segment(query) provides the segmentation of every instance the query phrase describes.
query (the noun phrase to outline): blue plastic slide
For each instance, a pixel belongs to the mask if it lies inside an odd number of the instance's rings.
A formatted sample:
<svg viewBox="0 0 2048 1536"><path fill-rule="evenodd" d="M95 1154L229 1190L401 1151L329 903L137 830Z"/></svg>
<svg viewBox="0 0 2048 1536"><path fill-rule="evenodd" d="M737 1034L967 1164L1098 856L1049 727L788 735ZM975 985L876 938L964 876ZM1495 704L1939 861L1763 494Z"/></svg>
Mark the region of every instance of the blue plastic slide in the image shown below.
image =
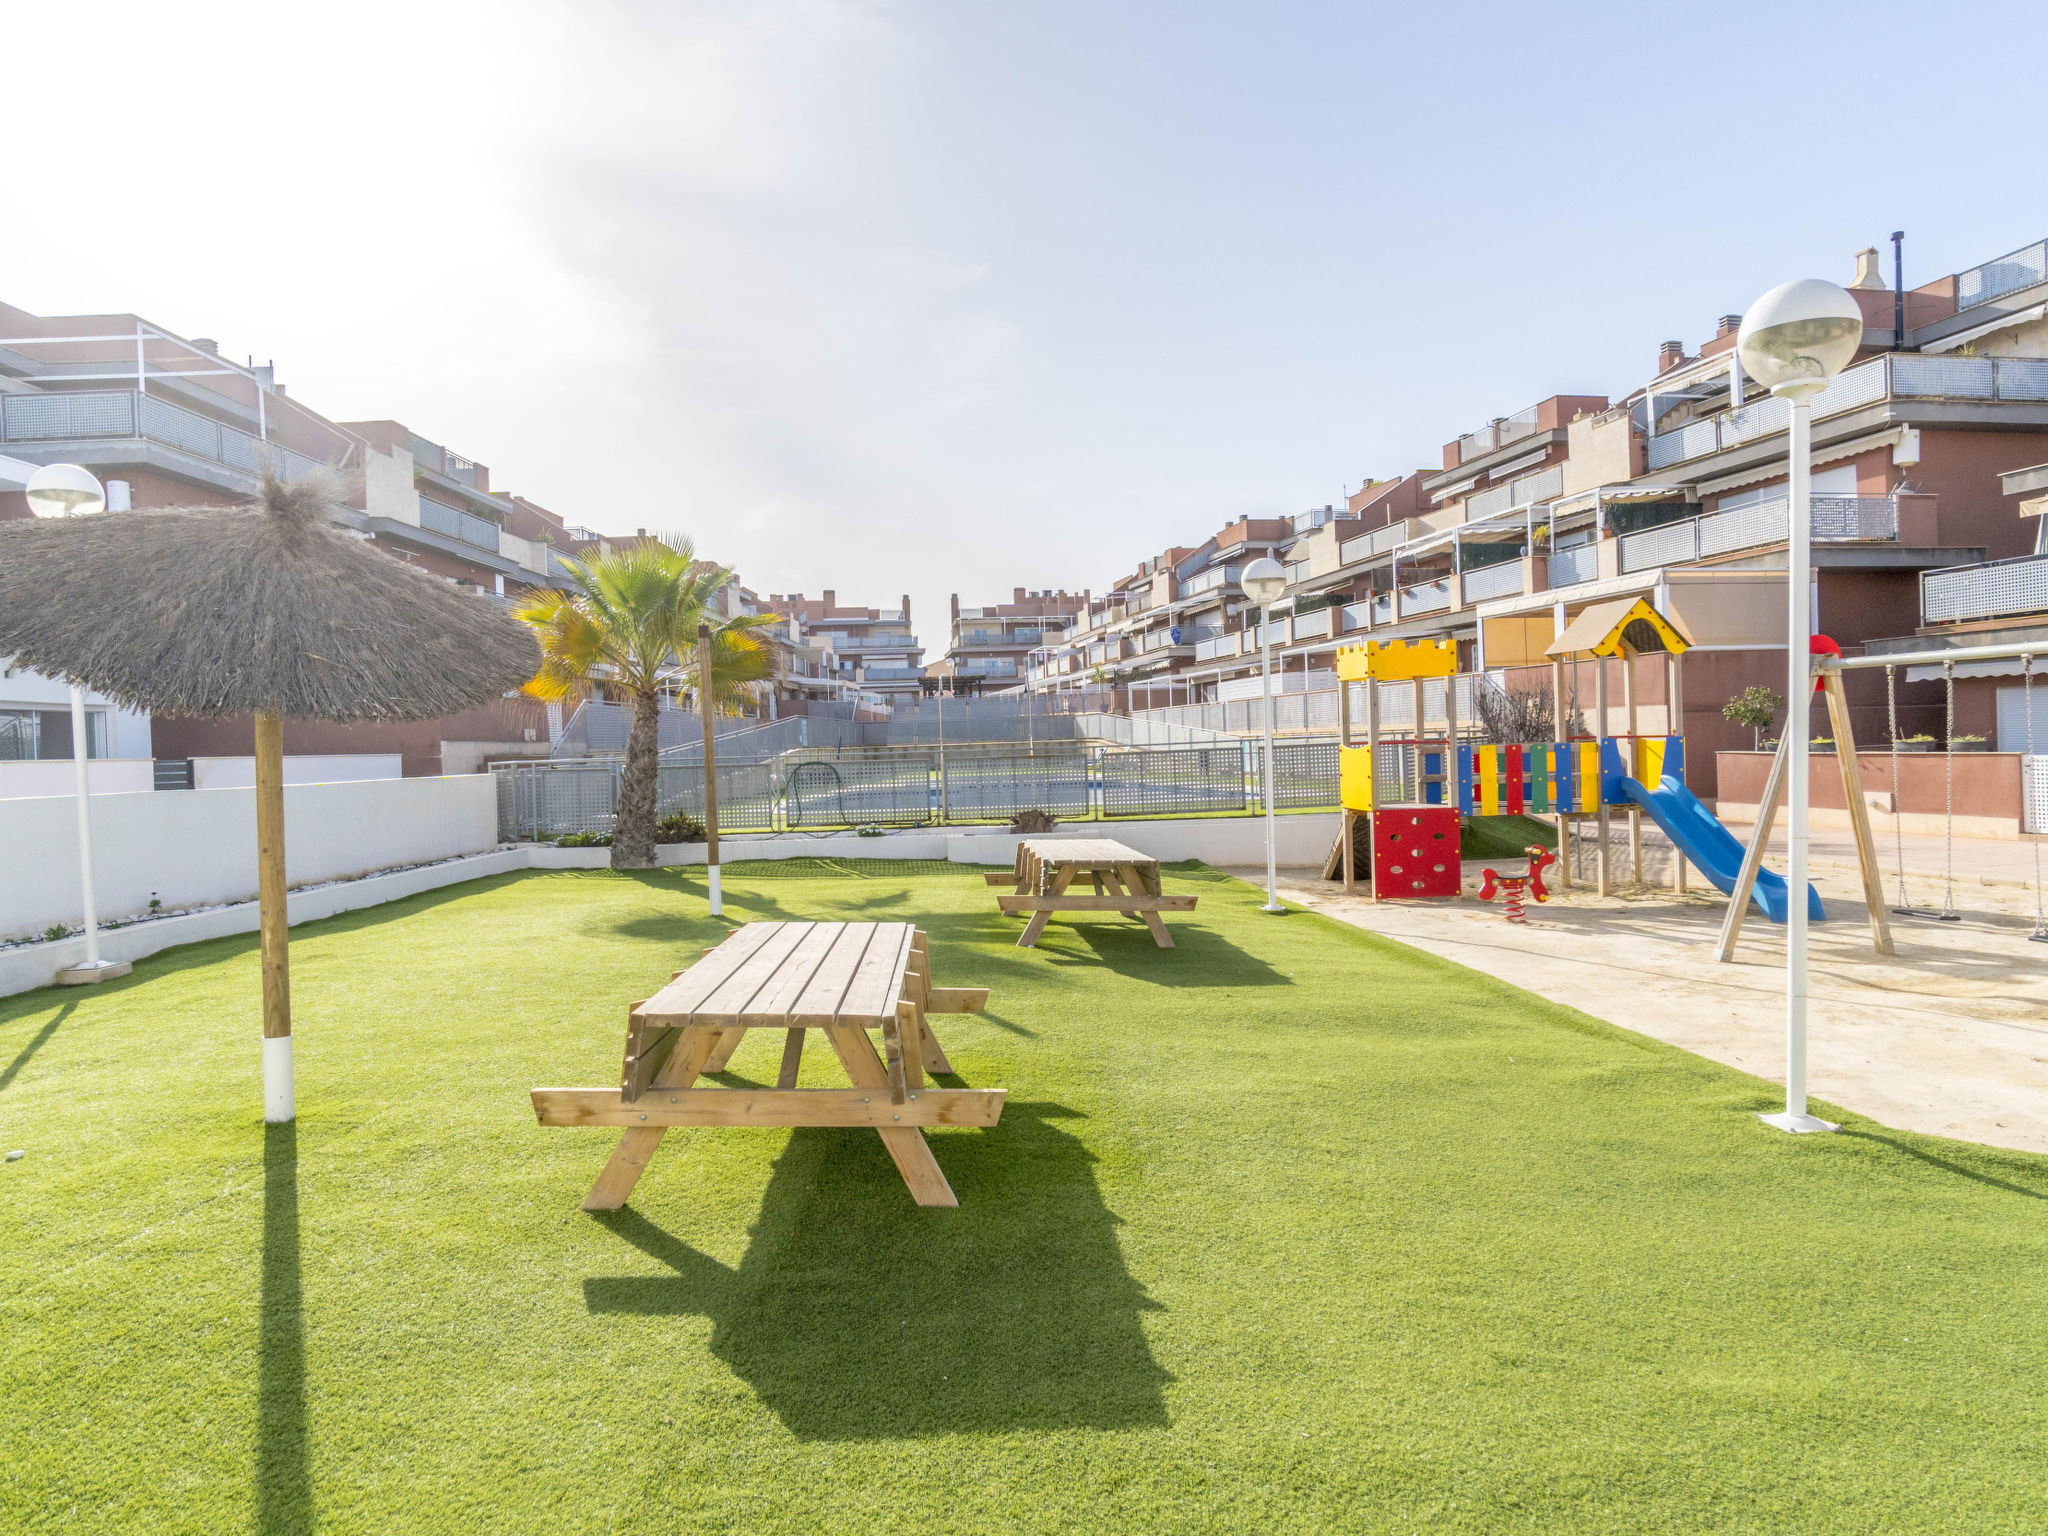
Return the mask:
<svg viewBox="0 0 2048 1536"><path fill-rule="evenodd" d="M1623 775L1619 783L1629 798L1641 806L1678 848L1722 893L1732 895L1745 853L1743 846L1680 781L1667 775L1655 789ZM1766 869L1759 870L1752 898L1772 923L1784 924L1787 914L1787 883L1783 877ZM1808 885L1808 915L1813 922L1826 919L1819 893Z"/></svg>

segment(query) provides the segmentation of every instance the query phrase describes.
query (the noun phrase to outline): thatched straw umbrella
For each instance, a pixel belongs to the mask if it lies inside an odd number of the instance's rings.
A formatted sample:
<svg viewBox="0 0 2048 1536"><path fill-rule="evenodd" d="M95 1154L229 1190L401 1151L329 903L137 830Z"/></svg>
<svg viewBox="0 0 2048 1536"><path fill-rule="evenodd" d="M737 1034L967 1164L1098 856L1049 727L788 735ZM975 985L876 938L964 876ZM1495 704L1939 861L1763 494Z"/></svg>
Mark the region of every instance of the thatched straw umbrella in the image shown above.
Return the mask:
<svg viewBox="0 0 2048 1536"><path fill-rule="evenodd" d="M318 473L288 484L266 475L255 505L106 513L78 519L0 523L0 657L87 686L131 707L184 717L254 714L266 1121L292 1119L281 723L287 718L338 721L429 719L486 703L529 681L541 660L532 633L501 611L368 546L332 524L327 514L339 491L334 478Z"/></svg>

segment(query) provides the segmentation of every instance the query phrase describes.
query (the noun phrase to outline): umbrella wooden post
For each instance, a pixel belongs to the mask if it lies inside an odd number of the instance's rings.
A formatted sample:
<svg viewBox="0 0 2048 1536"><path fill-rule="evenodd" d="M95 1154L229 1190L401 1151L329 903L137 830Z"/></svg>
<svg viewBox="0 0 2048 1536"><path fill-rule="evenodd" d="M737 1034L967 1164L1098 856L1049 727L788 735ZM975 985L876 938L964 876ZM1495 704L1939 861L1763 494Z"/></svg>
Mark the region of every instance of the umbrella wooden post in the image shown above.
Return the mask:
<svg viewBox="0 0 2048 1536"><path fill-rule="evenodd" d="M712 644L709 624L700 623L698 631L698 703L703 735L705 824L707 843L707 876L709 911L712 916L722 916L722 901L715 769L714 720L712 709Z"/></svg>
<svg viewBox="0 0 2048 1536"><path fill-rule="evenodd" d="M260 711L254 716L254 760L256 799L262 979L264 1116L267 1123L287 1123L295 1119L295 1106L288 965L288 933L281 717Z"/></svg>

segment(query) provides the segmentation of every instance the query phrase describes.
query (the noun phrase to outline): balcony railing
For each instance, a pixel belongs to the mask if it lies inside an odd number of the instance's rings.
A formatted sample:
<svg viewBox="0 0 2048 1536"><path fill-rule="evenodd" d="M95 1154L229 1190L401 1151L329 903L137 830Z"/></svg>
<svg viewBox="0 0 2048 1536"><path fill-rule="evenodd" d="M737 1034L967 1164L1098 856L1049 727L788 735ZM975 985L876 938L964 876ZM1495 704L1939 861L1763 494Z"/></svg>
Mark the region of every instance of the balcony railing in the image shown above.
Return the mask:
<svg viewBox="0 0 2048 1536"><path fill-rule="evenodd" d="M1295 615L1292 622L1293 638L1297 641L1330 636L1330 610L1326 608L1312 613Z"/></svg>
<svg viewBox="0 0 2048 1536"><path fill-rule="evenodd" d="M1466 573L1462 578L1463 597L1467 604L1520 594L1522 590L1522 568L1520 559L1506 561Z"/></svg>
<svg viewBox="0 0 2048 1536"><path fill-rule="evenodd" d="M84 391L0 395L0 440L19 443L89 439L143 438L255 475L270 463L286 479L295 479L321 466L319 461L151 395L130 391Z"/></svg>
<svg viewBox="0 0 2048 1536"><path fill-rule="evenodd" d="M1366 535L1343 542L1339 547L1339 564L1350 564L1391 550L1414 536L1411 526L1413 520L1405 519Z"/></svg>
<svg viewBox="0 0 2048 1536"><path fill-rule="evenodd" d="M2039 555L1926 571L1921 574L1921 623L1938 624L2048 612L2048 555Z"/></svg>
<svg viewBox="0 0 2048 1536"><path fill-rule="evenodd" d="M1184 598L1196 596L1223 587L1237 585L1241 569L1237 566L1211 567L1198 573L1180 584L1180 595Z"/></svg>
<svg viewBox="0 0 2048 1536"><path fill-rule="evenodd" d="M1403 619L1446 610L1453 607L1452 582L1447 578L1400 588L1400 609Z"/></svg>
<svg viewBox="0 0 2048 1536"><path fill-rule="evenodd" d="M1512 509L1553 499L1562 493L1562 465L1557 465L1520 478L1471 497L1465 502L1465 514L1468 520L1475 520L1499 514Z"/></svg>
<svg viewBox="0 0 2048 1536"><path fill-rule="evenodd" d="M1458 456L1461 465L1534 433L1538 425L1538 409L1532 406L1459 439Z"/></svg>
<svg viewBox="0 0 2048 1536"><path fill-rule="evenodd" d="M1588 543L1574 547L1553 551L1548 560L1548 585L1553 588L1576 584L1595 579L1599 575L1598 543Z"/></svg>
<svg viewBox="0 0 2048 1536"><path fill-rule="evenodd" d="M1877 358L1844 372L1814 399L1812 415L1817 420L1886 398L1998 400L2032 402L2048 401L2048 359L1931 356L1906 353ZM1775 397L1650 437L1647 464L1652 471L1787 430L1790 406Z"/></svg>
<svg viewBox="0 0 2048 1536"><path fill-rule="evenodd" d="M429 498L422 494L418 499L420 527L495 553L499 550L499 525Z"/></svg>
<svg viewBox="0 0 2048 1536"><path fill-rule="evenodd" d="M1788 502L1782 497L1620 536L1619 569L1627 573L1706 558L1784 541L1789 535ZM1816 541L1896 540L1898 528L1896 499L1887 497L1815 496L1811 498L1812 536Z"/></svg>
<svg viewBox="0 0 2048 1536"><path fill-rule="evenodd" d="M2008 294L2048 281L2048 241L2042 241L1957 275L1957 307L1960 312Z"/></svg>

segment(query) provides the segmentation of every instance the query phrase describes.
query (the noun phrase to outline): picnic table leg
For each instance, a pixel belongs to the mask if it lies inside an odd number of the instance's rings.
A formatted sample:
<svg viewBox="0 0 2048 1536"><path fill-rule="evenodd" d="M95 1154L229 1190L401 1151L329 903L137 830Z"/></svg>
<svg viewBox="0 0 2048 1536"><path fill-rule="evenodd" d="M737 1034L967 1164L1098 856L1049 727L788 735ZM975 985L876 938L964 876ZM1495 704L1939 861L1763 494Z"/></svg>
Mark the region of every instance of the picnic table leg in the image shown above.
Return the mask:
<svg viewBox="0 0 2048 1536"><path fill-rule="evenodd" d="M581 1207L587 1211L618 1209L625 1204L638 1180L660 1144L666 1128L626 1129ZM650 1087L654 1089L687 1088L694 1082L718 1042L720 1031L706 1027L688 1028Z"/></svg>
<svg viewBox="0 0 2048 1536"><path fill-rule="evenodd" d="M731 1027L721 1031L717 1044L701 1069L706 1075L723 1072L747 1031L745 1027Z"/></svg>
<svg viewBox="0 0 2048 1536"><path fill-rule="evenodd" d="M1033 947L1043 932L1050 915L1048 910L1040 910L1033 913L1018 941L1018 947ZM1063 894L1074 877L1075 871L1069 867L1060 871L1046 895L1053 897Z"/></svg>
<svg viewBox="0 0 2048 1536"><path fill-rule="evenodd" d="M1174 943L1158 913L1150 910L1137 914L1144 919L1154 938L1157 946L1161 948L1173 948ZM1146 886L1135 867L1128 864L1118 865L1118 870L1133 890L1142 893L1146 891Z"/></svg>
<svg viewBox="0 0 2048 1536"><path fill-rule="evenodd" d="M796 1088L805 1032L804 1028L792 1028L786 1031L786 1039L777 1081L777 1088L781 1090Z"/></svg>
<svg viewBox="0 0 2048 1536"><path fill-rule="evenodd" d="M918 1205L954 1207L959 1203L919 1129L912 1127L878 1128L878 1135ZM855 1025L827 1025L826 1032L852 1085L884 1093L890 1089L889 1075L865 1030Z"/></svg>

